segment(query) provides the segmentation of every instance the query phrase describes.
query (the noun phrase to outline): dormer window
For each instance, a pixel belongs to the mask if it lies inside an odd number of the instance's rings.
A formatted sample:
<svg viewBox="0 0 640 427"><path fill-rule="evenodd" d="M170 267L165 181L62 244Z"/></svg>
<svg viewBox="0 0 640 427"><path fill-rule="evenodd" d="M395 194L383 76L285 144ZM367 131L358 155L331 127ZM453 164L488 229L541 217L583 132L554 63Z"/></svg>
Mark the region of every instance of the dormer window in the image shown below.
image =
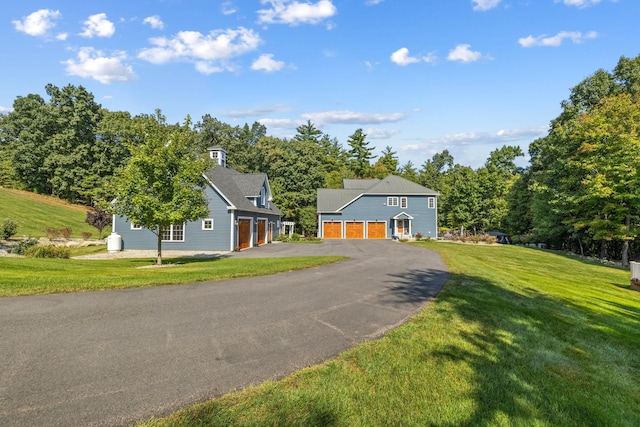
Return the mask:
<svg viewBox="0 0 640 427"><path fill-rule="evenodd" d="M266 189L263 187L262 186L260 193L260 207L266 207Z"/></svg>

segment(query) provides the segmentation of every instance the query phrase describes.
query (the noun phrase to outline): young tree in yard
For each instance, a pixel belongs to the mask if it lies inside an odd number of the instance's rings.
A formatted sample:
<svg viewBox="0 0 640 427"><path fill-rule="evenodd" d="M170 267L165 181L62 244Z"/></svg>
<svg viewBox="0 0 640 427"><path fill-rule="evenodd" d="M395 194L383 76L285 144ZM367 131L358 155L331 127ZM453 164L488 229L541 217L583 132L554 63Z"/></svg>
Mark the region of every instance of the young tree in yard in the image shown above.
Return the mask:
<svg viewBox="0 0 640 427"><path fill-rule="evenodd" d="M179 225L209 215L208 205L204 192L205 182L203 176L204 171L211 166L209 159L202 156L197 156L192 149L193 135L188 117L183 126L168 126L163 115L157 110L155 115L138 117L135 127L135 138L129 145L131 156L129 162L116 174L113 192L116 198L110 209L114 213L128 217L131 222L148 229L157 235L157 264L162 265L162 245L163 235L173 225Z"/></svg>
<svg viewBox="0 0 640 427"><path fill-rule="evenodd" d="M112 215L108 212L98 207L88 210L85 222L94 227L98 229L99 233L99 237L97 238L102 238L102 232L105 227L109 226L112 222Z"/></svg>

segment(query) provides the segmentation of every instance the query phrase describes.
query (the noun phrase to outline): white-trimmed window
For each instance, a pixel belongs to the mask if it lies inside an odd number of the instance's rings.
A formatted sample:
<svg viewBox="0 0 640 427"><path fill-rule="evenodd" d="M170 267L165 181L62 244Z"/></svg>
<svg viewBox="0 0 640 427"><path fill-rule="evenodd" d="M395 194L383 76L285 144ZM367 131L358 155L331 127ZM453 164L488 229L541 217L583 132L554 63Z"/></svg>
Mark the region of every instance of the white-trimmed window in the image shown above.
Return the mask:
<svg viewBox="0 0 640 427"><path fill-rule="evenodd" d="M202 230L214 230L214 222L213 218L207 218L202 220Z"/></svg>
<svg viewBox="0 0 640 427"><path fill-rule="evenodd" d="M403 208L407 208L408 206L408 198L406 197L401 197L400 200L400 207Z"/></svg>
<svg viewBox="0 0 640 427"><path fill-rule="evenodd" d="M266 191L264 187L262 187L260 193L260 207L262 207L262 208L266 207Z"/></svg>
<svg viewBox="0 0 640 427"><path fill-rule="evenodd" d="M141 226L132 222L131 222L130 226L131 230L141 230L142 228Z"/></svg>
<svg viewBox="0 0 640 427"><path fill-rule="evenodd" d="M435 209L436 205L436 198L434 197L428 197L427 202L428 208L431 209Z"/></svg>
<svg viewBox="0 0 640 427"><path fill-rule="evenodd" d="M184 241L184 224L180 225L172 225L165 227L161 229L161 235L162 241L169 242L180 242Z"/></svg>
<svg viewBox="0 0 640 427"><path fill-rule="evenodd" d="M387 199L387 206L399 206L399 198L396 196L388 196Z"/></svg>

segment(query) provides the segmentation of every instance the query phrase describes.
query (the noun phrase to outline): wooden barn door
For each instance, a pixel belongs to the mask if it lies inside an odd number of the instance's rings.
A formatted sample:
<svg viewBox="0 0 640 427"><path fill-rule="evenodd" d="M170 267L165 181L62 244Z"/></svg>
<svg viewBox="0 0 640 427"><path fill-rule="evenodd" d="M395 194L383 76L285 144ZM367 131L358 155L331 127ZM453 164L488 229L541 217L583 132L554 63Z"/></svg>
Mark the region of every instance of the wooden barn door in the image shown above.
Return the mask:
<svg viewBox="0 0 640 427"><path fill-rule="evenodd" d="M241 249L245 249L251 247L251 219L238 219L238 247Z"/></svg>

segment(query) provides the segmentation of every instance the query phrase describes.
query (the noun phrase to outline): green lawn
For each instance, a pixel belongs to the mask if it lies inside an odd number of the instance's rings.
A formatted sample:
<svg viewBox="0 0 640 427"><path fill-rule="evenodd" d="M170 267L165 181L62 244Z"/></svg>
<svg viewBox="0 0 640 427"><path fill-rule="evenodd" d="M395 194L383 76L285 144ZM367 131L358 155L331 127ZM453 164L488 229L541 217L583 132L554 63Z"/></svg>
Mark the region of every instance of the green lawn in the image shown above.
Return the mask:
<svg viewBox="0 0 640 427"><path fill-rule="evenodd" d="M18 231L15 237L26 236L42 237L46 235L46 228L62 229L69 226L72 230L72 237L82 237L82 232L91 232L93 238L99 238L97 229L85 223L87 208L83 206L71 204L56 198L18 190L0 188L0 221L10 218L18 222ZM103 230L103 234L107 234L110 230Z"/></svg>
<svg viewBox="0 0 640 427"><path fill-rule="evenodd" d="M281 381L267 383L188 408L165 419L151 420L143 425L214 425L375 426L379 425L440 426L500 425L507 426L640 426L640 293L629 290L629 272L593 264L547 252L518 247L466 245L424 242L415 245L440 252L451 270L451 279L438 297L408 323L390 332L382 339L363 344L322 365L298 372Z"/></svg>
<svg viewBox="0 0 640 427"><path fill-rule="evenodd" d="M164 259L162 263L178 265L159 268L138 268L152 266L156 259L79 260L73 259L41 259L0 257L0 297L24 295L116 289L210 281L271 274L323 265L345 259L339 256L299 257L264 259L242 259L234 258L208 259L170 258ZM74 252L90 253L97 250L93 248L79 249Z"/></svg>

